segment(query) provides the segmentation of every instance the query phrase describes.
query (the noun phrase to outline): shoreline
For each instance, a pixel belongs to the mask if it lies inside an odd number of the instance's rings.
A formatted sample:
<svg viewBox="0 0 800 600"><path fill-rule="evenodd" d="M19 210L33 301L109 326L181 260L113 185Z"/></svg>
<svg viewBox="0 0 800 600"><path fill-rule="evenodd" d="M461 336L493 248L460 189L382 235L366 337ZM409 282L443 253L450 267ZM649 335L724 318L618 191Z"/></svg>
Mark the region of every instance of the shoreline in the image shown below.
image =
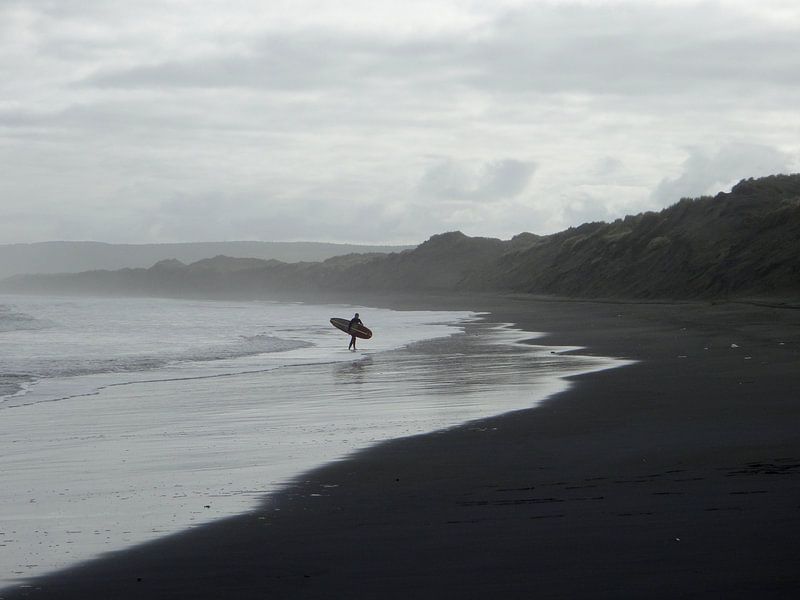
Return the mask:
<svg viewBox="0 0 800 600"><path fill-rule="evenodd" d="M566 387L563 376L611 366L607 359L561 355L567 348L521 344L531 336L510 326L488 323L469 312L366 310L379 327L379 338L360 353L345 352L346 337L332 328L313 329L341 310L334 305L304 307L283 305L267 308L308 329L300 335L290 327L288 338L317 336L309 349L237 357L234 363L193 363L149 371L44 380L37 392L5 407L0 437L5 485L0 522L0 589L77 566L112 551L121 551L256 508L262 499L299 475L382 441L445 429L468 421L525 408ZM42 315L62 300L41 299L13 306L21 314ZM193 303L136 301L147 309L196 309ZM108 300L94 299L88 303L98 314L108 314ZM215 306L201 314L243 309L238 305L207 303ZM25 350L23 335L19 357L36 356Z"/></svg>
<svg viewBox="0 0 800 600"><path fill-rule="evenodd" d="M584 348L578 352L638 360L634 365L573 377L570 388L536 407L485 419L440 432L389 441L307 473L282 491L268 497L259 509L32 581L31 587L3 590L2 598L150 597L232 598L415 597L790 597L800 590L796 534L800 529L800 445L797 434L800 369L800 316L797 312L752 305L573 303L529 298L463 297L421 300L419 306L489 311L491 322L512 322L525 331L548 331L537 343Z"/></svg>

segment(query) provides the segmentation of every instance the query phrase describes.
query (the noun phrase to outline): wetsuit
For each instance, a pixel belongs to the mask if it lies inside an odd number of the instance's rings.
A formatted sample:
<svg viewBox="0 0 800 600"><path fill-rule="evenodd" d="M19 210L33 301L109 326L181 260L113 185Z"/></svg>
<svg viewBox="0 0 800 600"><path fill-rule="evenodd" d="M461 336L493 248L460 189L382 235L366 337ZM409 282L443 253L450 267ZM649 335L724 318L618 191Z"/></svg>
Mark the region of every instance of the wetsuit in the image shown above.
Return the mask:
<svg viewBox="0 0 800 600"><path fill-rule="evenodd" d="M350 320L348 327L348 333L351 329L355 324L363 325L362 321L357 316ZM351 340L348 349L356 350L356 336L351 333Z"/></svg>

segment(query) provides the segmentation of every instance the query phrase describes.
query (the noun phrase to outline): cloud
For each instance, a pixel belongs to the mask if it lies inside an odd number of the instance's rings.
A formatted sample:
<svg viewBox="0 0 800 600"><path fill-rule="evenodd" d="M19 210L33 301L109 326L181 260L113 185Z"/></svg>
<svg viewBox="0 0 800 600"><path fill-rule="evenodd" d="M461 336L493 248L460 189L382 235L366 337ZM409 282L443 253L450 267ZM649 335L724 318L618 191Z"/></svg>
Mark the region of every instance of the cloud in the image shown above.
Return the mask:
<svg viewBox="0 0 800 600"><path fill-rule="evenodd" d="M792 92L800 81L800 70L794 57L800 55L800 24L789 21L779 28L759 14L730 9L726 4L705 2L673 4L552 2L523 4L514 10L500 9L482 23L454 31L423 32L418 35L391 36L380 28L353 31L326 27L319 23L286 32L266 27L263 32L251 31L241 38L222 36L216 44L181 51L179 59L147 55L145 64L107 64L82 80L85 86L104 88L242 88L283 90L363 90L374 86L403 85L427 94L434 89L466 89L486 93L567 93L683 96L696 90L716 96L736 91L754 95L765 84Z"/></svg>
<svg viewBox="0 0 800 600"><path fill-rule="evenodd" d="M544 0L361 2L218 0L195 2L160 0L7 0L0 7L0 97L0 217L25 214L0 231L0 242L79 237L118 241L159 241L241 238L411 242L445 229L461 229L471 234L508 237L525 229L544 234L588 219L611 218L673 202L683 195L712 193L738 179L797 167L800 146L795 133L800 125L800 8L788 1L726 1ZM356 232L336 226L340 219L367 219L370 227Z"/></svg>
<svg viewBox="0 0 800 600"><path fill-rule="evenodd" d="M503 159L478 164L448 159L437 163L426 170L417 187L420 194L427 197L443 199L473 201L493 201L515 197L524 191L536 169L536 163L531 161L522 161L514 159Z"/></svg>
<svg viewBox="0 0 800 600"><path fill-rule="evenodd" d="M357 63L352 56L357 53L350 40L338 40L338 45L319 35L298 34L293 36L281 35L270 36L261 42L243 50L218 50L199 56L176 61L172 60L120 69L112 67L100 71L84 80L82 84L89 87L130 89L135 88L155 89L176 88L247 88L281 90L328 89L345 86L358 75Z"/></svg>
<svg viewBox="0 0 800 600"><path fill-rule="evenodd" d="M764 20L761 15L731 9L723 3L699 2L674 4L664 3L610 2L596 4L567 2L529 5L499 17L487 37L469 43L467 51L474 70L471 79L477 87L514 92L616 94L680 96L696 90L716 95L736 90L747 93L755 91L753 87L764 83L791 90L800 80L795 58L800 50L800 20L788 21L780 29Z"/></svg>
<svg viewBox="0 0 800 600"><path fill-rule="evenodd" d="M730 186L744 178L789 172L792 167L792 157L788 154L769 146L755 144L735 143L715 149L692 148L682 166L682 172L676 177L663 179L652 192L651 197L659 206L665 206L676 202L682 198L713 194Z"/></svg>

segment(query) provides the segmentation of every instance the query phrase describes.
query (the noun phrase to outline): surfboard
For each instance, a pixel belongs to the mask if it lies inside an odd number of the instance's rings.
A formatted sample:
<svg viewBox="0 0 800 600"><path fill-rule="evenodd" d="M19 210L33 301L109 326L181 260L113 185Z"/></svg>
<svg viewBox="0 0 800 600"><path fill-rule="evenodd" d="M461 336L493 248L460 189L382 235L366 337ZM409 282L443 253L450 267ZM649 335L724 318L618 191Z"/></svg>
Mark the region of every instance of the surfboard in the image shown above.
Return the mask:
<svg viewBox="0 0 800 600"><path fill-rule="evenodd" d="M331 318L330 323L337 328L348 334L353 335L358 338L365 339L370 339L372 336L372 331L368 328L362 325L355 324L352 329L348 331L350 320L341 318Z"/></svg>

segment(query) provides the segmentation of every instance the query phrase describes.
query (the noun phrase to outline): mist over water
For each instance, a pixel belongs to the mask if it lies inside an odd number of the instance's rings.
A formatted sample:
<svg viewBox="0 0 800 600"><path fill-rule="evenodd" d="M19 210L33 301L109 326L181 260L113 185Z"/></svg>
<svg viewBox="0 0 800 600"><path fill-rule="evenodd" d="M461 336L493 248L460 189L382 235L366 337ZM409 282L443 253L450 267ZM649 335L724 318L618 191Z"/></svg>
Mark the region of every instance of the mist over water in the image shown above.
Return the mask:
<svg viewBox="0 0 800 600"><path fill-rule="evenodd" d="M108 552L254 508L263 496L306 470L386 439L438 430L494 414L529 407L566 386L562 376L622 364L598 357L564 356L558 350L519 343L533 334L485 322L469 312L395 311L358 307L252 302L208 302L150 299L61 299L10 297L0 299L12 319L32 326L0 333L2 377L8 387L24 376L15 394L0 401L0 560L1 586ZM376 334L354 353L346 350L348 337L327 324L331 316L349 317L356 309Z"/></svg>

